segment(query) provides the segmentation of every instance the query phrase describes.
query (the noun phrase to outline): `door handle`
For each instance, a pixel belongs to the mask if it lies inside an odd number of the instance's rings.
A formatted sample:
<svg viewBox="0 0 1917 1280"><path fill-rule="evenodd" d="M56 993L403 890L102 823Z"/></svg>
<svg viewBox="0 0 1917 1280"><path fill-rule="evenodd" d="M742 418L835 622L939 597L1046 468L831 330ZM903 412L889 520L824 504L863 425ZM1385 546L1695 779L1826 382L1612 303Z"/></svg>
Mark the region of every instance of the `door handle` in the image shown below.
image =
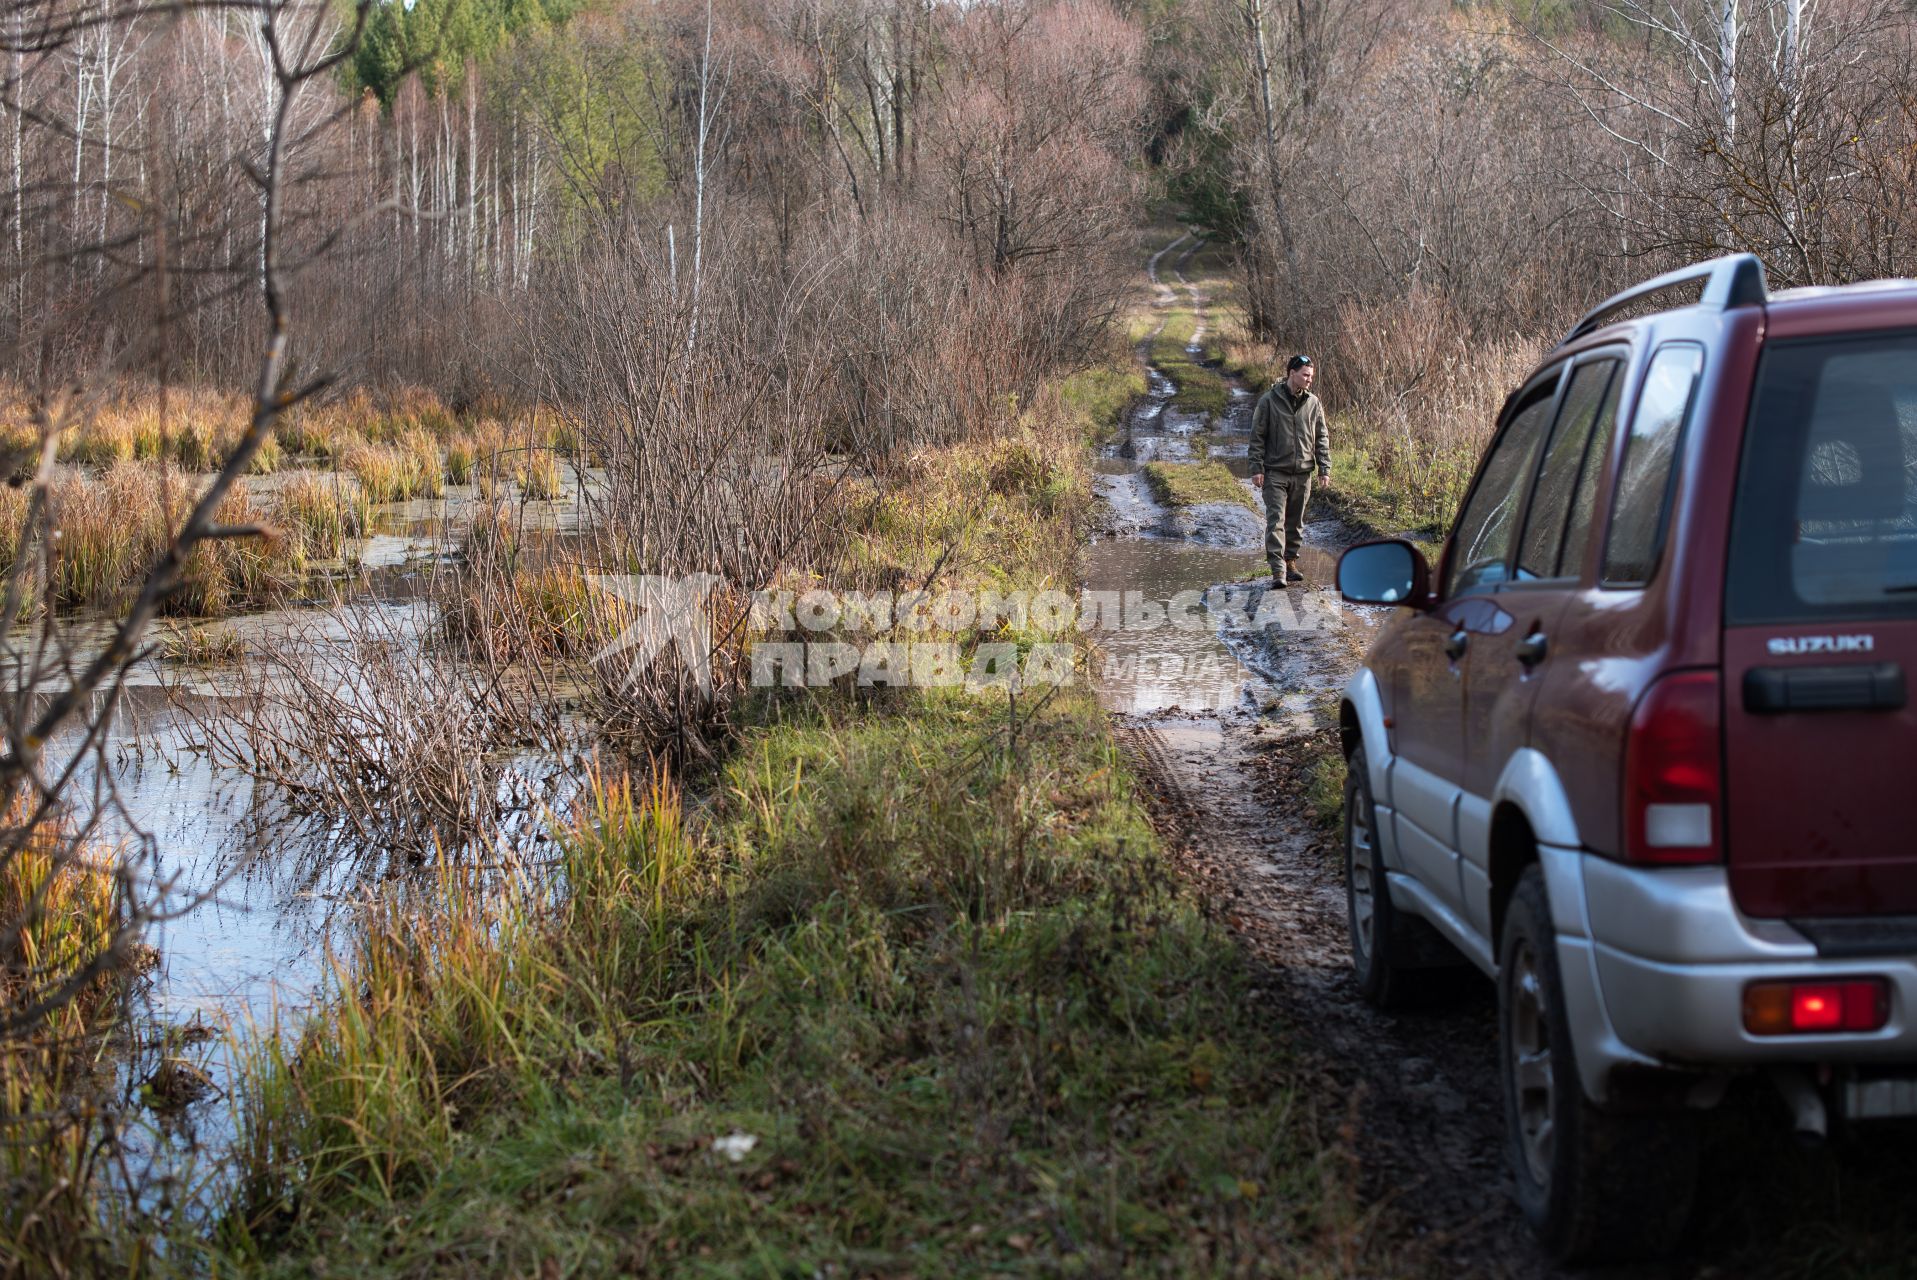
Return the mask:
<svg viewBox="0 0 1917 1280"><path fill-rule="evenodd" d="M1469 633L1461 627L1447 637L1443 645L1444 650L1451 659L1456 660L1463 657L1468 647L1469 641Z"/></svg>
<svg viewBox="0 0 1917 1280"><path fill-rule="evenodd" d="M1515 649L1515 655L1519 663L1528 668L1534 666L1547 656L1548 647L1546 635L1540 631L1535 631L1519 642Z"/></svg>
<svg viewBox="0 0 1917 1280"><path fill-rule="evenodd" d="M1874 711L1895 711L1907 706L1905 672L1897 662L1870 664L1794 667L1759 667L1746 670L1743 687L1745 711L1756 714L1855 710Z"/></svg>

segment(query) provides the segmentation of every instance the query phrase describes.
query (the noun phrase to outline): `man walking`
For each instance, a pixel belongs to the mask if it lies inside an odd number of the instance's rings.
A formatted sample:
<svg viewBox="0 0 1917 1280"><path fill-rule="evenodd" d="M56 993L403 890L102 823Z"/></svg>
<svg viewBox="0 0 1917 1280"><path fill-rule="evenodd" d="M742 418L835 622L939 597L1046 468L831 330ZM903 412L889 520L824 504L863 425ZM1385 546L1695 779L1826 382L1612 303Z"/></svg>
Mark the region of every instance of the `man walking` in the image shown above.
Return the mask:
<svg viewBox="0 0 1917 1280"><path fill-rule="evenodd" d="M1314 468L1319 479L1329 479L1331 460L1328 428L1321 401L1309 391L1316 373L1310 356L1299 354L1288 360L1286 377L1263 394L1253 410L1249 451L1253 485L1261 490L1266 507L1265 547L1274 589L1305 582L1296 562L1301 552L1303 520L1312 487Z"/></svg>

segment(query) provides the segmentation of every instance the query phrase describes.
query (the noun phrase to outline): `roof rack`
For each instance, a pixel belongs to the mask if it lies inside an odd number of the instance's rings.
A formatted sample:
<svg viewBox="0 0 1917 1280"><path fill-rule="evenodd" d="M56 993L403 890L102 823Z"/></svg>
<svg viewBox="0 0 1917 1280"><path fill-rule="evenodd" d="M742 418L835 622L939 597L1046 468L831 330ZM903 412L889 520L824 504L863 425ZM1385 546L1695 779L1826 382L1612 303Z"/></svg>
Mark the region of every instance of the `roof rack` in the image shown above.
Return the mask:
<svg viewBox="0 0 1917 1280"><path fill-rule="evenodd" d="M1597 328L1609 317L1631 304L1652 295L1681 285L1705 281L1698 305L1722 311L1741 306L1764 304L1768 297L1763 264L1754 254L1741 253L1724 256L1670 272L1615 295L1585 314L1558 345L1563 345Z"/></svg>

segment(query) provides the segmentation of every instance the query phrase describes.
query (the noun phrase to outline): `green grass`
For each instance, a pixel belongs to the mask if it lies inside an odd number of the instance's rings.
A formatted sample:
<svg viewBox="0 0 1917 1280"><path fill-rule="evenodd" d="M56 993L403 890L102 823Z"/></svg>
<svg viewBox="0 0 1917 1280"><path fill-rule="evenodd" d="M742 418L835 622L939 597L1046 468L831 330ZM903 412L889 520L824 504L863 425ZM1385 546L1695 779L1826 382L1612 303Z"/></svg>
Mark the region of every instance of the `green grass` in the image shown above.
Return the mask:
<svg viewBox="0 0 1917 1280"><path fill-rule="evenodd" d="M1364 533L1378 536L1407 534L1434 549L1448 531L1459 496L1458 492L1408 493L1391 487L1381 476L1375 460L1363 447L1346 442L1345 422L1336 419L1329 425L1333 446L1332 480L1314 488L1314 503L1321 504L1347 524Z"/></svg>
<svg viewBox="0 0 1917 1280"><path fill-rule="evenodd" d="M1149 390L1145 372L1127 357L1078 372L1061 381L1056 388L1057 396L1085 439L1097 439L1121 425L1124 411Z"/></svg>
<svg viewBox="0 0 1917 1280"><path fill-rule="evenodd" d="M1346 779L1345 763L1337 738L1332 734L1327 741L1317 743L1306 767L1305 803L1308 814L1321 829L1331 831L1339 829L1343 812L1343 792Z"/></svg>
<svg viewBox="0 0 1917 1280"><path fill-rule="evenodd" d="M1251 495L1227 467L1218 461L1184 463L1150 462L1143 467L1144 477L1156 500L1166 507L1186 507L1209 503L1233 504L1256 510Z"/></svg>
<svg viewBox="0 0 1917 1280"><path fill-rule="evenodd" d="M1164 327L1151 344L1150 361L1175 383L1176 390L1170 402L1173 408L1184 412L1221 415L1229 405L1229 384L1219 369L1207 366L1204 362L1215 357L1208 349L1194 354L1186 349L1195 330L1195 317L1190 310L1179 309L1168 312Z"/></svg>
<svg viewBox="0 0 1917 1280"><path fill-rule="evenodd" d="M356 985L254 1089L261 1161L247 1212L228 1219L227 1258L274 1275L309 1275L315 1259L359 1275L645 1271L693 1276L853 1273L1200 1274L1227 1257L1258 1260L1285 1274L1338 1274L1333 1255L1356 1240L1339 1168L1318 1155L1315 1115L1294 1078L1282 1031L1248 996L1242 957L1166 865L1094 700L1069 689L1014 723L1003 700L926 692L873 716L828 696L747 732L720 775L710 827L687 829L673 797L608 788L561 842L570 899L550 921L524 908L420 930L413 915L375 916L352 968ZM713 1141L739 1131L758 1140L737 1164L713 1152Z"/></svg>
<svg viewBox="0 0 1917 1280"><path fill-rule="evenodd" d="M272 1276L465 1274L726 1276L1347 1274L1373 1256L1343 1162L1323 1139L1344 1113L1319 1115L1281 1024L1252 992L1245 956L1167 859L1090 689L1043 692L788 690L743 705L737 735L692 808L666 783L596 782L591 802L556 828L561 896L491 883L450 865L426 894L378 896L363 910L333 996L290 1049L263 1038L240 1092L242 1189L198 1265ZM855 499L843 565L886 580L917 581L946 545L955 585L1046 585L1067 570L1089 488L1083 415L1122 404L1137 384L1106 371L1038 404L1008 435L935 452L900 488ZM756 1140L736 1163L713 1146L735 1132Z"/></svg>

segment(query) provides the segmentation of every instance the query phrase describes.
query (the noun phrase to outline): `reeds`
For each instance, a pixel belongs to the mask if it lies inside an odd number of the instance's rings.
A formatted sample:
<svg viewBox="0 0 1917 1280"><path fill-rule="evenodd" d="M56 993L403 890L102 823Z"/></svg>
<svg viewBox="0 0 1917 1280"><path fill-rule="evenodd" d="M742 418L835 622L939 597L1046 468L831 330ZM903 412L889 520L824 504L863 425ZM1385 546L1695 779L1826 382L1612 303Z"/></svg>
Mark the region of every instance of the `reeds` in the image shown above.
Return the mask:
<svg viewBox="0 0 1917 1280"><path fill-rule="evenodd" d="M470 508L460 539L460 556L455 571L435 579L432 594L439 613L438 639L462 653L498 661L577 659L595 652L633 620L633 607L597 582L577 548L548 530L524 529L510 504L500 499L482 499Z"/></svg>
<svg viewBox="0 0 1917 1280"><path fill-rule="evenodd" d="M222 666L239 662L245 653L245 644L239 634L227 628L202 626L176 626L167 627L158 637L158 649L162 657L171 662L192 666Z"/></svg>
<svg viewBox="0 0 1917 1280"><path fill-rule="evenodd" d="M181 476L164 476L148 463L117 463L100 478L73 472L61 478L51 494L51 511L59 537L51 562L50 598L57 607L116 606L150 574L169 538L197 497L198 485ZM196 546L183 568L180 586L162 606L166 612L210 616L238 607L271 603L302 578L309 558L302 539L245 537L207 541ZM222 524L270 523L243 483L234 484L217 513ZM17 554L20 519L6 522Z"/></svg>
<svg viewBox="0 0 1917 1280"><path fill-rule="evenodd" d="M238 609L261 607L278 601L303 580L307 565L307 552L301 539L277 533L264 537L250 536L201 541L187 558L179 588L163 603L164 612L197 616L219 616ZM233 525L268 524L267 516L242 485L235 484L218 508L219 522ZM186 501L180 500L169 527L185 517Z"/></svg>
<svg viewBox="0 0 1917 1280"><path fill-rule="evenodd" d="M81 466L107 468L118 462L168 460L190 471L214 471L242 437L251 408L245 399L205 389L170 388L163 403L157 390L128 394L100 406L63 433L58 454L61 461ZM284 463L282 444L269 435L248 465L250 474L269 474Z"/></svg>
<svg viewBox="0 0 1917 1280"><path fill-rule="evenodd" d="M294 1185L301 1197L392 1196L434 1175L451 1156L459 1116L483 1112L549 1086L548 1065L579 1044L581 1020L597 1021L612 1004L628 1005L657 991L664 970L659 962L671 941L668 909L679 905L698 878L694 844L685 830L678 793L662 776L637 793L629 781L593 775L588 797L570 822L558 824L557 904L544 877L535 882L514 869L485 871L441 857L420 891L383 894L362 909L350 951L333 959L338 995L312 1020L294 1052L263 1041L242 1081L243 1195L252 1218L280 1209Z"/></svg>
<svg viewBox="0 0 1917 1280"><path fill-rule="evenodd" d="M113 1001L122 979L114 951L126 921L125 900L109 862L99 851L76 844L62 821L43 821L30 831L21 830L28 812L18 800L7 811L4 827L11 850L0 862L0 1007L17 1010L51 1002L45 1014L0 1040L0 1118L9 1136L0 1146L0 1170L9 1192L0 1198L0 1265L17 1274L91 1274L103 1256L94 1178L106 1122L94 1098L100 1039L113 1019Z"/></svg>
<svg viewBox="0 0 1917 1280"><path fill-rule="evenodd" d="M445 469L447 482L456 485L465 485L472 481L478 462L478 446L473 436L465 434L452 437L447 446Z"/></svg>
<svg viewBox="0 0 1917 1280"><path fill-rule="evenodd" d="M440 638L467 653L482 653L501 659L580 658L597 651L631 619L630 607L594 582L582 567L546 553L515 564L467 564L455 578L446 597L440 600Z"/></svg>
<svg viewBox="0 0 1917 1280"><path fill-rule="evenodd" d="M371 522L371 503L363 486L351 475L303 472L290 477L279 489L278 498L282 519L289 536L300 538L305 555L316 560L333 561L343 556L347 539L366 536Z"/></svg>
<svg viewBox="0 0 1917 1280"><path fill-rule="evenodd" d="M414 431L392 443L367 442L351 445L341 455L341 465L357 478L369 501L376 504L440 497L443 492L445 476L437 444L425 432Z"/></svg>
<svg viewBox="0 0 1917 1280"><path fill-rule="evenodd" d="M561 498L565 491L560 460L551 449L533 447L522 452L515 460L514 477L524 499L534 501L549 501Z"/></svg>
<svg viewBox="0 0 1917 1280"><path fill-rule="evenodd" d="M120 462L168 460L191 471L213 470L232 449L247 425L251 406L247 398L206 388L168 387L163 400L158 388L130 388L99 405L62 435L58 456L62 462L101 469ZM360 389L326 403L304 403L284 415L248 467L252 474L268 474L285 466L290 458L340 459L355 443L370 442L414 452L413 437L423 437L437 445L464 436L504 435L497 419L461 419L432 390L404 386L381 393ZM576 445L575 432L555 413L534 409L523 433L544 446L566 448ZM0 430L10 438L31 439L33 432L22 393L0 390Z"/></svg>

